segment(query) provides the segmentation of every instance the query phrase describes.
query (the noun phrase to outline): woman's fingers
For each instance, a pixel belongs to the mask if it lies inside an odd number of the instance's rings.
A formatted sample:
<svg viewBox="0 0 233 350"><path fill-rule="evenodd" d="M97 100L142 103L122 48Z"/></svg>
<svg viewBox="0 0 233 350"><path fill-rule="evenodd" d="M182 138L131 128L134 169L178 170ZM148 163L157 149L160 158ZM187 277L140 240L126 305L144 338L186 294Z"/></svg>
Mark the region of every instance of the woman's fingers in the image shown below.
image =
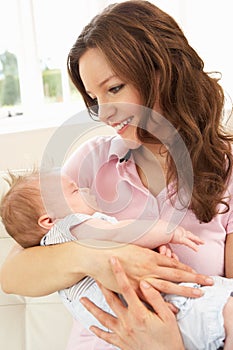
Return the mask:
<svg viewBox="0 0 233 350"><path fill-rule="evenodd" d="M104 311L87 298L81 298L80 301L84 307L96 317L100 322L100 323L108 329L113 330L116 325L117 321L117 318Z"/></svg>
<svg viewBox="0 0 233 350"><path fill-rule="evenodd" d="M119 342L119 338L116 334L102 330L99 328L95 326L91 326L90 329L95 335L108 343L116 346L119 347L121 346Z"/></svg>
<svg viewBox="0 0 233 350"><path fill-rule="evenodd" d="M144 279L146 281L159 291L168 294L176 294L182 296L195 298L199 297L203 295L203 291L201 289L197 288L188 287L181 285L175 284L171 282L160 280L156 278L150 277Z"/></svg>
<svg viewBox="0 0 233 350"><path fill-rule="evenodd" d="M163 255L159 254L158 253L157 260L157 269L159 278L163 278L163 279L168 277L168 280L176 282L181 282L184 278L188 278L187 282L188 281L198 282L193 280L195 276L199 276L198 278L204 283L202 284L210 284L210 282L205 282L206 279L209 278L208 276L199 274L200 275L197 275L196 271L187 265L174 258L169 258Z"/></svg>
<svg viewBox="0 0 233 350"><path fill-rule="evenodd" d="M123 296L127 304L130 308L131 305L139 311L139 310L143 311L145 308L139 299L135 291L132 287L118 259L114 257L113 256L110 260L111 266L118 285L119 287L120 292ZM112 307L113 311L118 315L121 310L120 308L114 309L115 306L114 303L111 306L111 300L109 306Z"/></svg>
<svg viewBox="0 0 233 350"><path fill-rule="evenodd" d="M144 280L140 282L140 287L144 296L146 300L152 307L161 320L165 320L167 321L170 317L172 321L173 320L175 316L174 316L173 312L169 309L167 304L162 297L159 292L150 285L147 281Z"/></svg>
<svg viewBox="0 0 233 350"><path fill-rule="evenodd" d="M172 303L166 302L167 305L171 311L175 314L177 314L179 311L179 309L175 307Z"/></svg>
<svg viewBox="0 0 233 350"><path fill-rule="evenodd" d="M104 326L109 329L109 332L103 330L95 326L91 326L90 329L95 335L107 342L116 346L120 347L120 338L113 332L112 331L117 325L118 320L115 317L104 311L98 307L92 302L89 299L85 298L81 298L80 301L85 308L94 315L98 321Z"/></svg>
<svg viewBox="0 0 233 350"><path fill-rule="evenodd" d="M141 325L142 321L146 316L148 312L147 308L143 305L130 283L122 267L117 258L111 258L111 266L121 293L128 306L125 306L116 294L110 291L98 283L104 295L107 302L117 317L117 318L103 311L87 298L80 299L81 302L88 311L92 313L94 317L96 317L103 326L110 330L109 333L94 326L90 327L90 330L100 338L111 344L123 349L121 344L125 345L124 349L132 349L132 346L125 346L127 335L130 332L132 320L136 329ZM130 337L129 341L131 341Z"/></svg>
<svg viewBox="0 0 233 350"><path fill-rule="evenodd" d="M170 259L165 256L161 255L159 255L158 260L158 265L156 271L156 277L166 280L176 282L194 282L203 285L212 285L213 283L213 279L208 276L200 274L198 274L193 270L187 266L188 265L183 264L175 259Z"/></svg>
<svg viewBox="0 0 233 350"><path fill-rule="evenodd" d="M120 300L119 296L113 292L107 289L102 285L98 282L97 283L103 294L108 304L114 313L118 316L123 313L124 313L125 306L122 301L123 300Z"/></svg>
<svg viewBox="0 0 233 350"><path fill-rule="evenodd" d="M178 260L166 257L165 255L157 254L156 259L156 266L158 267L167 268L165 267L172 268L177 270L186 271L192 273L196 273L194 272L196 271L189 266L180 262Z"/></svg>
<svg viewBox="0 0 233 350"><path fill-rule="evenodd" d="M123 350L142 349L171 349L171 344L177 343L177 349L183 349L182 342L175 316L161 296L159 292L149 285L145 281L141 281L141 293L147 301L148 306L151 305L151 310L144 305L138 297L128 278L117 258L113 258L111 261L112 270L117 283L119 286L119 290L129 307L124 306L119 298L112 292L101 286L107 302L111 304L110 306L117 318L105 312L96 306L90 301L84 298L81 299L83 304L110 332L103 331L97 327L91 327L90 330L100 338L111 344L112 344ZM154 308L155 312L151 312Z"/></svg>

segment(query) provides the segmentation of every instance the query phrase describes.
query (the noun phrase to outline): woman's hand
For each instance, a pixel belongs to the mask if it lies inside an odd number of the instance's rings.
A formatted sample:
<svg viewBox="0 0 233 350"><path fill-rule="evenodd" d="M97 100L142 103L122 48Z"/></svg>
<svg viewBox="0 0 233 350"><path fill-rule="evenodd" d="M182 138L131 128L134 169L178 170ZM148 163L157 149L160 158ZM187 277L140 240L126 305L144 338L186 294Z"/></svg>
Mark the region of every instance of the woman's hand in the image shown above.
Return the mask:
<svg viewBox="0 0 233 350"><path fill-rule="evenodd" d="M116 292L120 292L114 276L109 264L109 260L111 256L116 256L122 265L129 280L134 289L140 297L143 297L139 285L140 280L145 279L149 277L153 283L154 287L161 292L176 294L189 297L198 297L202 295L201 289L179 286L176 282L193 282L204 285L209 285L213 284L212 279L204 275L197 274L189 267L176 260L176 259L165 256L146 248L139 247L134 245L126 245L120 244L116 245L112 248L109 241L109 249L96 249L96 253L93 254L94 260L89 256L89 258L84 260L86 265L85 271L96 280L100 282L105 287Z"/></svg>
<svg viewBox="0 0 233 350"><path fill-rule="evenodd" d="M99 337L107 342L116 346L123 350L149 350L153 349L166 350L184 350L184 349L175 316L163 299L158 291L154 290L146 281L141 281L140 287L145 299L151 306L154 309L155 313L147 309L145 305L140 300L131 285L125 273L117 259L111 258L112 269L121 293L127 303L128 307L124 306L118 297L112 292L101 286L102 291L109 305L115 314L116 318L100 309L89 300L85 298L81 299L82 304L110 331L106 332L96 327L91 327L91 330Z"/></svg>
<svg viewBox="0 0 233 350"><path fill-rule="evenodd" d="M96 241L86 242L77 241L54 245L46 247L34 247L16 251L8 256L1 268L1 272L0 281L2 289L7 293L11 293L29 296L40 296L49 294L61 289L66 288L76 283L85 276L90 276L99 281L107 288L114 291L119 291L118 286L109 264L110 257L114 255L119 259L134 289L141 295L139 285L139 281L144 278L151 277L156 288L160 291L179 294L184 296L197 297L199 289L179 286L174 282L194 282L205 285L210 284L204 275L199 275L193 272L191 268L175 260L159 254L151 250L133 245L126 245L112 242ZM41 283L36 283L39 279ZM24 279L24 283L20 282Z"/></svg>

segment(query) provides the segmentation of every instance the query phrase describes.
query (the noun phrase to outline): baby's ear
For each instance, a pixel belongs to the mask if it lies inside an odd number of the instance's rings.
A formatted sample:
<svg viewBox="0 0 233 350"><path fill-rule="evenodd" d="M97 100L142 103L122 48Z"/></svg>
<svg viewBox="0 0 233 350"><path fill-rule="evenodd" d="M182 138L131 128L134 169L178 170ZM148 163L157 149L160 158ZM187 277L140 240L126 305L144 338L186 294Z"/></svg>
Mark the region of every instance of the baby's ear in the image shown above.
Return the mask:
<svg viewBox="0 0 233 350"><path fill-rule="evenodd" d="M41 216L40 216L38 220L38 225L41 227L49 230L54 224L53 220L46 214L45 214Z"/></svg>

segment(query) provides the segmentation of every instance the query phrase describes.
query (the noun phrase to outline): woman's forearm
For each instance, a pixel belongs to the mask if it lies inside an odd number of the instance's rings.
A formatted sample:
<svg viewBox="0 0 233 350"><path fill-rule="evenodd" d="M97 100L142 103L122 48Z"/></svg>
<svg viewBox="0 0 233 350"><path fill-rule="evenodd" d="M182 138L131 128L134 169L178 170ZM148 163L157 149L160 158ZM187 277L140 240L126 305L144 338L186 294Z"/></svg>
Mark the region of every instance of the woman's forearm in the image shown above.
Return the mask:
<svg viewBox="0 0 233 350"><path fill-rule="evenodd" d="M111 256L116 256L119 260L126 271L128 277L135 290L139 290L139 283L141 279L152 276L153 282L159 290L186 296L197 297L198 289L183 287L171 282L194 282L205 285L212 284L212 280L203 275L198 275L185 265L174 259L170 259L151 250L133 245L128 245L112 242L89 240L84 240L54 245L29 248L20 251L9 255L2 267L0 278L2 288L6 293L10 293L28 296L42 296L70 286L76 283L85 276L90 276L102 283L107 288L116 292L119 292L117 284L109 263Z"/></svg>
<svg viewBox="0 0 233 350"><path fill-rule="evenodd" d="M14 294L29 296L41 296L46 295L69 286L75 283L84 277L84 265L87 254L87 247L70 242L67 243L44 247L35 247L16 251L14 251L8 256L1 269L1 286L4 292Z"/></svg>
<svg viewBox="0 0 233 350"><path fill-rule="evenodd" d="M114 289L115 287L115 280L110 270L109 262L109 258L112 254L113 242L101 242L93 240L84 240L47 246L41 246L23 249L19 245L15 246L6 259L1 268L0 275L0 284L3 291L9 294L15 294L33 297L47 295L57 291L71 286L79 281L85 276L90 276L96 279L100 278L102 282ZM115 243L114 248L122 246L121 244Z"/></svg>

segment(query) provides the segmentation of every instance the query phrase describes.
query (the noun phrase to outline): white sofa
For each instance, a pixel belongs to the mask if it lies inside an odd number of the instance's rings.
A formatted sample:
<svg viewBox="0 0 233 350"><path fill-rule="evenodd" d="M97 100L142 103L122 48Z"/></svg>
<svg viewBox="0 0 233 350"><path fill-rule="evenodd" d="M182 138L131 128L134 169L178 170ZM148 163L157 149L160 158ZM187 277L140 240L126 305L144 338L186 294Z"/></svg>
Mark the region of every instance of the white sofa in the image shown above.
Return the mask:
<svg viewBox="0 0 233 350"><path fill-rule="evenodd" d="M72 317L61 302L57 293L44 297L36 298L32 298L15 295L7 295L0 289L0 350L65 350L72 323ZM13 239L8 235L1 221L0 224L0 263L1 265L14 243ZM0 178L1 193L6 187Z"/></svg>
<svg viewBox="0 0 233 350"><path fill-rule="evenodd" d="M72 324L72 318L69 313L61 302L57 293L44 297L36 298L32 298L15 295L8 295L3 292L0 286L0 350L65 350ZM42 128L37 130L30 130L23 132L17 132L0 135L0 149L5 151L1 152L0 173L0 197L6 192L7 186L2 177L7 169L18 171L40 164L45 148L56 132L57 128ZM95 124L88 125L83 123L74 127L73 125L62 133L66 136L70 137L71 145L67 156L81 143L85 140L97 134L108 134L112 132L109 129ZM13 240L7 233L0 220L0 266L14 243ZM84 131L89 128L88 132ZM73 139L77 136L76 140Z"/></svg>

